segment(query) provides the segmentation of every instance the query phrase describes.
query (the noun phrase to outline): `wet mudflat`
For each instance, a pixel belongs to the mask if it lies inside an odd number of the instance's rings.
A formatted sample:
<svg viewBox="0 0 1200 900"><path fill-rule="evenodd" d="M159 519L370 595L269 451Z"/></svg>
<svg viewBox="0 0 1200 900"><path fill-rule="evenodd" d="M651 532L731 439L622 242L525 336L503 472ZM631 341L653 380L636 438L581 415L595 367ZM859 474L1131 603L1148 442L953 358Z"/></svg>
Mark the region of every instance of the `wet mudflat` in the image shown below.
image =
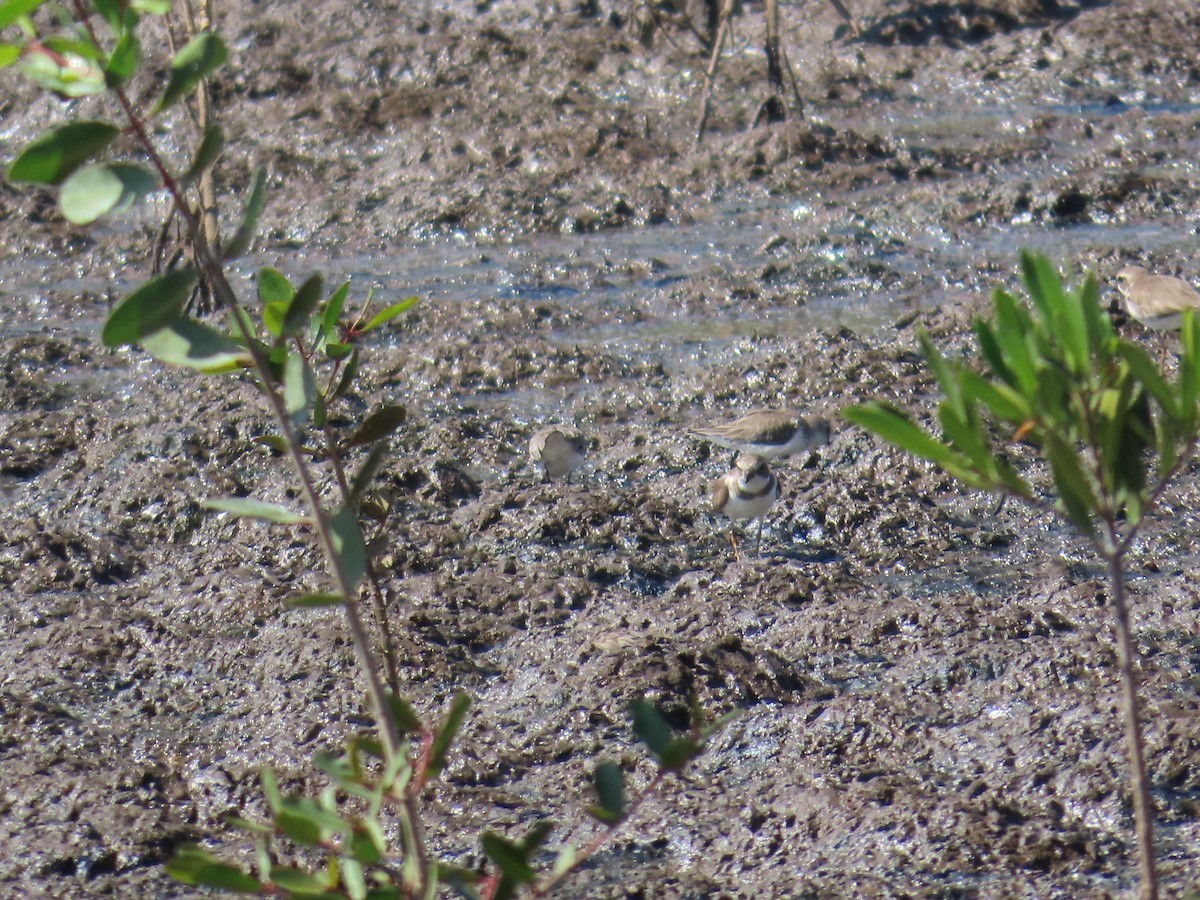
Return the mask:
<svg viewBox="0 0 1200 900"><path fill-rule="evenodd" d="M549 815L558 841L588 841L586 775L599 758L621 758L634 790L653 774L628 730L626 703L646 693L680 716L688 705L741 713L685 778L573 880L563 896L804 896L1129 897L1136 872L1112 643L1099 566L1055 518L973 493L838 422L831 446L779 466L786 493L769 518L762 555L735 560L702 491L730 460L685 432L757 407L790 405L833 418L845 403L878 396L928 414L934 397L913 350L921 327L949 354L971 346L969 324L995 283L1014 284L1016 248L1029 245L1109 278L1126 259L1195 278L1200 14L1191 3L996 3L973 6L858 1L864 39L834 38L840 21L823 2L785 11L783 26L808 118L750 129L764 94L758 7L741 18L715 94L711 134L693 146L704 58L683 31L662 30L642 44L632 2L593 18L522 3L346 6L267 3L230 10L222 25L236 56L219 96L231 145L224 189L237 192L255 162L270 165L274 193L259 261L298 276L316 268L389 298L418 294L423 304L370 346L356 411L400 401L411 411L383 480L395 509L382 556L410 699L432 718L462 689L475 707L445 783L429 794L430 842L456 863L478 863L481 829L520 832ZM270 428L250 388L166 371L140 353L104 351L95 338L109 295L142 272L155 217L84 235L57 221L43 195L3 186L0 275L0 695L3 808L0 893L15 896L193 896L160 869L176 842L200 839L249 862L249 844L220 824L222 812L261 810L256 770L272 764L297 788L318 788L310 757L364 725L350 645L336 614L279 612L283 597L321 586L317 554L304 537L204 513L200 499L236 493L289 502L287 469L254 441ZM1195 580L1200 482L1192 469L1168 492L1129 565L1165 893L1184 897L1200 872L1200 588ZM568 484L543 485L523 455L530 432L550 419L578 423L593 441L588 465ZM15 84L1 105L3 158L62 110Z"/></svg>

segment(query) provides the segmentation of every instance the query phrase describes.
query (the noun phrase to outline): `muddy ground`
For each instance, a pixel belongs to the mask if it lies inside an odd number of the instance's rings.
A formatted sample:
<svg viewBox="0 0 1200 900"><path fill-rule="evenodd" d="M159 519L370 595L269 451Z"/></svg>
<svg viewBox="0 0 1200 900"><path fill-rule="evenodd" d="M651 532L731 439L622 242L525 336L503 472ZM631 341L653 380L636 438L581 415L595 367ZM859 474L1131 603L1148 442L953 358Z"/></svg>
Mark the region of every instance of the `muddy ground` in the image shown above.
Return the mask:
<svg viewBox="0 0 1200 900"><path fill-rule="evenodd" d="M626 703L645 693L672 711L740 712L705 755L560 891L578 897L1133 897L1133 830L1103 575L1088 549L1050 516L974 493L839 422L832 445L781 467L787 493L770 518L762 555L736 560L700 492L729 458L686 437L686 429L759 406L790 404L828 417L855 400L881 396L927 415L935 398L912 348L922 326L950 354L965 349L988 285L1013 282L1015 251L995 238L1018 230L1107 278L1127 258L1195 277L1200 11L1190 2L1099 3L1004 0L967 4L852 1L865 32L855 41L820 0L784 10L784 37L808 116L752 128L763 99L760 7L747 4L715 92L710 134L693 146L704 60L695 36L633 0L582 11L573 4L241 4L220 13L234 56L217 89L230 142L220 188L235 195L259 162L272 172L263 259L293 273L351 256L378 259L449 239L481 249L518 246L536 298L467 289L452 303L427 302L372 344L348 419L390 400L411 409L382 480L394 504L382 557L405 689L420 712L436 720L457 690L471 694L474 710L445 780L427 793L429 841L445 859L476 865L483 828L517 835L548 816L557 842L590 840L586 775L600 758L620 759L635 792L653 773L627 724ZM320 789L310 758L367 725L343 620L329 612L279 612L286 595L325 584L308 538L203 512L202 498L243 492L282 502L294 497L285 465L253 441L271 429L251 389L165 370L139 352L106 352L95 337L111 292L144 272L155 219L84 232L61 223L43 192L2 185L0 381L0 896L195 896L161 868L177 843L200 840L228 857L249 860L249 844L220 821L230 810L261 814L257 770L270 764L296 789ZM1200 592L1195 573L1200 482L1193 467L1169 491L1129 564L1164 894L1178 898L1200 888ZM757 206L791 211L767 223L760 259L742 266L688 265L657 251L572 264L549 237L645 234L649 246L669 248L678 230ZM541 485L521 449L541 419L578 421L593 441L589 466L569 485ZM65 110L20 84L10 70L0 74L3 158ZM842 327L828 309L809 326L777 327L808 304L866 305L888 294L895 309L872 328ZM722 340L670 338L681 318L702 334L734 319L751 326ZM633 342L584 339L616 324Z"/></svg>

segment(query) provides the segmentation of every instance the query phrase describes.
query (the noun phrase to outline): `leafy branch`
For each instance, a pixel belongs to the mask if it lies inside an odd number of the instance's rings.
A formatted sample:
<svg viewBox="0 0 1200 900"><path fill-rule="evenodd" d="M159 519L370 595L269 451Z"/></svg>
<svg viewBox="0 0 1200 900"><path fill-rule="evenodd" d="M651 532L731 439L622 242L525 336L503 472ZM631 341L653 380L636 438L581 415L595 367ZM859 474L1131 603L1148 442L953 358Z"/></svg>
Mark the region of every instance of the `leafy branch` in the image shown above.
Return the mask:
<svg viewBox="0 0 1200 900"><path fill-rule="evenodd" d="M1116 634L1126 744L1130 762L1142 898L1158 897L1153 844L1153 821L1138 700L1136 671L1123 562L1140 528L1168 486L1194 456L1200 434L1200 324L1190 312L1184 314L1177 377L1171 384L1139 345L1119 337L1102 309L1094 276L1069 293L1046 257L1025 253L1021 257L1022 282L1029 300L1021 302L1000 288L992 294L993 318L974 322L981 371L965 363L948 361L925 335L920 336L923 355L943 394L938 406L939 437L927 432L895 406L875 401L845 410L843 415L900 448L932 462L971 487L1004 493L1037 503L1029 482L1008 460L1007 446L1020 442L1035 447L1050 472L1055 488L1054 510L1090 541L1106 566Z"/></svg>

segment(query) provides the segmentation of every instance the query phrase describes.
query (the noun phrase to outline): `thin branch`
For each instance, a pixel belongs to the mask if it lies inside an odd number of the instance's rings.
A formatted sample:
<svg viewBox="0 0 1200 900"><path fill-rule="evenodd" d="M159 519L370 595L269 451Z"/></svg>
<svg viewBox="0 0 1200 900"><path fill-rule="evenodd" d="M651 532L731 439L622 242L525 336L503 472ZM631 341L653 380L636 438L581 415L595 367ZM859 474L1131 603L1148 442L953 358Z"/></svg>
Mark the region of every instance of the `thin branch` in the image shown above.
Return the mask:
<svg viewBox="0 0 1200 900"><path fill-rule="evenodd" d="M335 547L332 525L303 456L302 446L287 413L285 404L272 379L270 369L244 316L233 314L232 319L250 355L267 400L285 443L307 504L312 512L313 523L339 592L347 600L343 607L360 667L367 682L368 694L389 759L405 751L391 711L354 595L357 587L347 577ZM214 290L222 306L235 314L241 307L225 275L223 266L206 240L198 219L179 185L171 175L124 90L116 86L113 91L138 142L144 150L186 224L194 245L197 265L211 277ZM73 0L74 11L96 47L101 45L81 0ZM421 883L427 882L427 861L422 852L419 859Z"/></svg>
<svg viewBox="0 0 1200 900"><path fill-rule="evenodd" d="M594 855L622 829L636 814L649 798L660 794L665 775L664 770L660 769L642 793L634 800L620 820L607 827L586 846L566 868L532 889L530 897L544 897L569 875Z"/></svg>

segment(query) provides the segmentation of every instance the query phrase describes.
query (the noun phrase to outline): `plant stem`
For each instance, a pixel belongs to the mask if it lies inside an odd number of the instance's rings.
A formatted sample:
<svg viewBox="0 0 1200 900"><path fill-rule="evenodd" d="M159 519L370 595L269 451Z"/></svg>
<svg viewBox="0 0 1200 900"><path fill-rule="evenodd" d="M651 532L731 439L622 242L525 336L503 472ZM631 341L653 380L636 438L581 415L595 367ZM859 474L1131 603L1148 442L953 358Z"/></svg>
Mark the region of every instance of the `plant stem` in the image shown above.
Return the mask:
<svg viewBox="0 0 1200 900"><path fill-rule="evenodd" d="M1108 565L1116 633L1127 749L1130 763L1140 882L1140 897L1144 900L1155 900L1159 897L1154 855L1153 816L1144 756L1144 744L1137 692L1137 678L1134 666L1134 650L1131 635L1123 569L1123 545L1119 540L1114 520L1107 520L1106 525L1107 537L1102 552Z"/></svg>
<svg viewBox="0 0 1200 900"><path fill-rule="evenodd" d="M561 871L532 888L529 896L537 898L545 897L564 879L595 854L618 833L621 828L634 818L644 803L660 792L665 775L665 771L660 769L642 792L629 806L620 820L610 825L601 832L578 854L573 862Z"/></svg>
<svg viewBox="0 0 1200 900"><path fill-rule="evenodd" d="M312 476L304 459L302 447L271 374L271 370L243 316L233 314L241 307L226 277L223 265L206 239L200 220L167 168L125 92L118 87L113 90L134 135L152 163L185 223L193 243L196 265L211 278L214 291L221 305L227 309L250 355L272 412L288 450L338 591L346 600L343 607L360 668L367 683L367 692L388 757L393 759L407 750L401 739L358 607L357 595L358 587L347 579L335 547L330 517L323 507ZM73 9L96 47L100 45L82 0L73 0ZM416 842L420 885L426 884L429 869L420 838Z"/></svg>

